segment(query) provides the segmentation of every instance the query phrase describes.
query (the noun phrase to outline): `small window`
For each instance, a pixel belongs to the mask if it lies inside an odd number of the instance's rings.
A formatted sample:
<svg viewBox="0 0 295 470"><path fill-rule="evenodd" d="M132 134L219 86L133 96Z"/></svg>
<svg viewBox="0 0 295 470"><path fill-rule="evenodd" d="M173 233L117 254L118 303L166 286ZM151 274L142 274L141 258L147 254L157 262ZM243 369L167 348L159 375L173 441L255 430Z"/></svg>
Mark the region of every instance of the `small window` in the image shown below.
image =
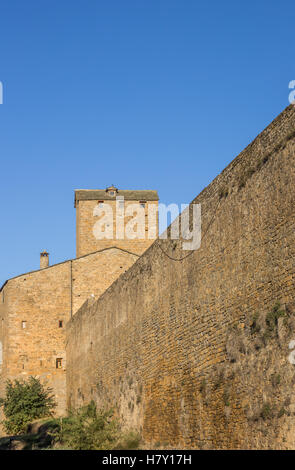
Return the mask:
<svg viewBox="0 0 295 470"><path fill-rule="evenodd" d="M109 192L110 196L114 196L115 195L114 191L111 191Z"/></svg>
<svg viewBox="0 0 295 470"><path fill-rule="evenodd" d="M57 358L56 361L56 369L61 369L62 367L62 358Z"/></svg>
<svg viewBox="0 0 295 470"><path fill-rule="evenodd" d="M98 206L101 207L102 207L102 206L104 203L104 201L98 201Z"/></svg>
<svg viewBox="0 0 295 470"><path fill-rule="evenodd" d="M26 326L27 321L26 323L26 321L22 321L22 329L26 329L27 324Z"/></svg>
<svg viewBox="0 0 295 470"><path fill-rule="evenodd" d="M59 328L63 328L63 321L61 320L59 320Z"/></svg>
<svg viewBox="0 0 295 470"><path fill-rule="evenodd" d="M146 205L146 201L140 201L140 206L143 208L145 208Z"/></svg>

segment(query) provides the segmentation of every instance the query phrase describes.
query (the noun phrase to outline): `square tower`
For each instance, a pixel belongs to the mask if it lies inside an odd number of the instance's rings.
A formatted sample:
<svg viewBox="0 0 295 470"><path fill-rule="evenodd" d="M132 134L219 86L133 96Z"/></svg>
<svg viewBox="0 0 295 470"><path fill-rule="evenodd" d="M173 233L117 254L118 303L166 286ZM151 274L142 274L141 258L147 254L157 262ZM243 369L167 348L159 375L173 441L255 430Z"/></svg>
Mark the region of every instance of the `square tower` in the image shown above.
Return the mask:
<svg viewBox="0 0 295 470"><path fill-rule="evenodd" d="M157 191L151 190L120 190L114 186L110 186L104 190L100 189L94 190L75 190L75 197L76 219L76 256L79 257L105 248L116 247L140 255L149 247L158 236L158 201L159 199Z"/></svg>

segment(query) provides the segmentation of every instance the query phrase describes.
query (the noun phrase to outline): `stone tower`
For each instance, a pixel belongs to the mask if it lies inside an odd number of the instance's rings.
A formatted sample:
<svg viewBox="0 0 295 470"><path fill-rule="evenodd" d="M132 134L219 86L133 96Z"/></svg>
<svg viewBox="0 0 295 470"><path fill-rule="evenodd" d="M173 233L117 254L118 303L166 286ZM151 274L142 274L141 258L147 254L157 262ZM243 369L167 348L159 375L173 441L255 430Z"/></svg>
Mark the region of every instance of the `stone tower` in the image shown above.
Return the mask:
<svg viewBox="0 0 295 470"><path fill-rule="evenodd" d="M107 248L114 247L120 248L131 252L140 255L150 246L158 235L158 196L157 191L151 190L120 190L114 186L110 186L104 190L100 189L94 190L75 190L75 197L76 219L76 256L79 257L100 250ZM103 227L104 232L102 234L100 228ZM139 217L136 224L136 217Z"/></svg>

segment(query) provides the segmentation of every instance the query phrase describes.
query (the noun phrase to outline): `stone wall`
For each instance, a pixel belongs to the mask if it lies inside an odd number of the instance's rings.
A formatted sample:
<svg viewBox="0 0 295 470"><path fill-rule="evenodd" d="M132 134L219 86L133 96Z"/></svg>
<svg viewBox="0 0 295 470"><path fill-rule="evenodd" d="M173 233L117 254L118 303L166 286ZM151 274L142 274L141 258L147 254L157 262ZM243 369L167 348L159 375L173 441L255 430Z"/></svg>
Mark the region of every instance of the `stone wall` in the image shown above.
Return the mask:
<svg viewBox="0 0 295 470"><path fill-rule="evenodd" d="M20 276L9 280L2 289L0 301L0 340L3 344L3 361L0 379L0 392L3 397L6 379L27 378L31 375L37 376L53 388L58 405L57 413L62 414L65 410L66 378L65 327L70 318L86 300L98 298L115 279L138 259L137 255L115 248L111 248Z"/></svg>
<svg viewBox="0 0 295 470"><path fill-rule="evenodd" d="M64 263L37 272L18 277L9 281L4 288L6 316L4 320L6 332L3 337L4 347L2 376L1 381L3 388L7 379L27 378L31 375L38 375L43 382L48 382L49 386L53 387L58 405L58 414L64 410L65 398L65 369L66 365L65 348L65 324L70 319L71 309L70 263ZM61 359L61 367L57 368L56 359ZM63 322L62 327L58 327L61 320Z"/></svg>
<svg viewBox="0 0 295 470"><path fill-rule="evenodd" d="M157 240L132 267L110 286L94 304L85 304L67 325L67 402L69 407L76 407L93 399L101 406L115 406L125 425L140 430L146 442L193 448L229 448L266 447L270 444L263 433L250 441L251 427L247 418L246 405L253 393L251 387L239 387L231 375L227 376L227 385L231 387L231 410L229 418L224 396L224 387L212 386L218 379L218 366L228 363L227 340L232 327L239 331L250 327L255 312L268 312L278 300L286 308L294 302L295 256L294 235L295 231L294 196L295 178L295 107L290 106L269 125L193 202L202 203L202 242L199 250L187 253L181 249L181 241ZM210 384L210 399L204 400L204 380ZM255 390L264 399L263 381Z"/></svg>
<svg viewBox="0 0 295 470"><path fill-rule="evenodd" d="M72 267L72 310L73 314L79 309L88 298L93 297L97 299L108 287L138 259L138 255L130 252L113 247L110 247L103 250L80 257L71 261Z"/></svg>

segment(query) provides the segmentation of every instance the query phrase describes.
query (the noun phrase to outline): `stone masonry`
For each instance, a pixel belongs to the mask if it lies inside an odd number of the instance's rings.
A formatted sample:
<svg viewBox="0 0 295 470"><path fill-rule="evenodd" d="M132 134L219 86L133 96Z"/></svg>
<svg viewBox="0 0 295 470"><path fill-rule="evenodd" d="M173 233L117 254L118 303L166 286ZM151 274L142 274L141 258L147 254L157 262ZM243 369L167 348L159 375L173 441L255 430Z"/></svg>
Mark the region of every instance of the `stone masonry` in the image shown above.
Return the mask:
<svg viewBox="0 0 295 470"><path fill-rule="evenodd" d="M75 205L77 214L76 225L77 257L93 252L99 249L106 248L114 245L113 239L97 240L93 234L93 228L98 218L95 216L94 211L98 204L105 203L109 205L113 212L113 217L112 224L114 239L116 232L116 219L117 205L116 198L124 197L124 210L128 214L128 207L135 203L140 205L144 210L145 216L144 239L137 238L131 239L127 238L121 239L116 239L115 246L132 252L140 255L151 245L158 234L157 219L158 197L157 191L148 190L142 191L119 190L114 187L110 187L105 190L75 190ZM148 227L152 225L149 219L149 210L153 208L156 216L153 222L155 226L155 229L152 240L148 238ZM125 227L133 216L127 214L124 218L124 225Z"/></svg>
<svg viewBox="0 0 295 470"><path fill-rule="evenodd" d="M76 407L94 400L101 407L115 406L116 412L128 428L138 429L149 446L159 443L179 448L272 448L295 447L294 426L286 426L287 437L283 439L279 429L274 440L269 440L265 423L266 411L258 423L259 431L253 436L253 427L248 420L246 410L253 395L258 395L262 403L267 393L267 384L253 380L262 374L265 361L249 371L253 385L248 387L237 367L226 380L230 395L230 408L224 386L219 385L218 367L228 362L226 344L230 331L238 332L250 327L255 312L265 313L271 310L276 301L291 311L294 306L295 266L295 194L295 107L290 105L207 187L193 202L202 204L202 241L200 249L188 253L181 250L181 241L159 239L93 303L84 304L67 325L67 403L69 407ZM280 360L288 365L288 343L281 346ZM210 399L204 396L204 383L210 385ZM275 360L270 349L265 349L267 360ZM280 390L278 386L275 399L280 397ZM281 419L294 420L291 415Z"/></svg>

